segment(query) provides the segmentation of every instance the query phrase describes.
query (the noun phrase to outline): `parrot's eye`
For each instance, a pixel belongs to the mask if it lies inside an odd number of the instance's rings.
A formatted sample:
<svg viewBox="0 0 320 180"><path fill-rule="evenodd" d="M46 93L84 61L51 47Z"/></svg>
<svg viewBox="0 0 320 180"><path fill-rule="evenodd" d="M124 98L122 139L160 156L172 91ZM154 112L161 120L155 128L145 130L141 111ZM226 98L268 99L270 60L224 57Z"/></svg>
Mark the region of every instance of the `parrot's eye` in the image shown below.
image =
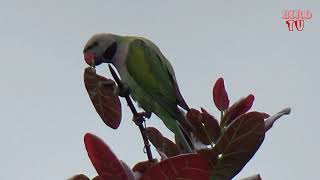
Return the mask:
<svg viewBox="0 0 320 180"><path fill-rule="evenodd" d="M103 58L107 60L111 60L115 54L117 49L117 43L115 42L111 44L106 50L103 55Z"/></svg>
<svg viewBox="0 0 320 180"><path fill-rule="evenodd" d="M95 41L94 43L86 47L83 52L85 52L89 50L94 48L95 47L99 45L98 42Z"/></svg>

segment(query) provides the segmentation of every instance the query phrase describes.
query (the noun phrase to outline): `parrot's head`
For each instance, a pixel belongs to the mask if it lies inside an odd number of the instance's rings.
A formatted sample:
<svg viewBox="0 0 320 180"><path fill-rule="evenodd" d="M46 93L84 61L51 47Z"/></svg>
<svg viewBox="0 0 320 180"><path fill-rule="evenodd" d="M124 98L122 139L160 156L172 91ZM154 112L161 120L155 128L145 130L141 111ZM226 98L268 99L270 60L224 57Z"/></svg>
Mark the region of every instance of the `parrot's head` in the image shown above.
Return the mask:
<svg viewBox="0 0 320 180"><path fill-rule="evenodd" d="M96 66L101 64L102 63L112 63L112 60L117 50L117 44L116 40L112 34L108 34L102 33L100 34L96 34L91 37L86 44L83 51L84 55L84 58L87 64L91 66Z"/></svg>

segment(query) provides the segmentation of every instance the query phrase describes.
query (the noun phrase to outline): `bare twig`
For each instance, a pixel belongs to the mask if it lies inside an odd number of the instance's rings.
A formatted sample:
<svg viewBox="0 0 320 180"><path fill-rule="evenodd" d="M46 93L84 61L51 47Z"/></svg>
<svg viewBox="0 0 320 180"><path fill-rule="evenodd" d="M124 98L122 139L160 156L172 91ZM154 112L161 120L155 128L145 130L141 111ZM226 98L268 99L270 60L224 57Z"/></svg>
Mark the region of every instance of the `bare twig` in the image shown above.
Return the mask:
<svg viewBox="0 0 320 180"><path fill-rule="evenodd" d="M134 117L134 121L137 126L139 127L144 143L144 144L148 158L148 159L151 163L153 160L153 159L148 138L146 134L146 130L144 126L143 127L143 123L145 120L143 116L139 115L130 97L130 92L126 88L119 78L114 70L111 65L108 65L110 71L112 75L118 86L120 92L126 91L128 91L121 95L125 98L130 109L131 110Z"/></svg>

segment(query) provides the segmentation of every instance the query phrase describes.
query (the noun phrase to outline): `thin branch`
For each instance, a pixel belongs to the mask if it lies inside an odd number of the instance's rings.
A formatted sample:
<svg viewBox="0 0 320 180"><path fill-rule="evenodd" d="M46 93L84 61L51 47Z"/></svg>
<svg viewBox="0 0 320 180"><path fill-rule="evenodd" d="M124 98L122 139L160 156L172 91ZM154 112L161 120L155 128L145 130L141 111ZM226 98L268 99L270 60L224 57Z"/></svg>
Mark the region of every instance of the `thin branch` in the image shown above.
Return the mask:
<svg viewBox="0 0 320 180"><path fill-rule="evenodd" d="M148 138L146 134L146 130L144 126L143 127L143 123L145 120L143 116L139 115L130 97L130 93L128 87L126 90L126 88L119 78L114 70L111 65L108 65L110 71L112 75L118 86L120 92L126 91L128 91L124 93L123 96L125 98L130 109L131 110L134 117L134 121L137 126L138 126L144 142L144 147L145 145L147 155L150 162L153 162L153 159Z"/></svg>

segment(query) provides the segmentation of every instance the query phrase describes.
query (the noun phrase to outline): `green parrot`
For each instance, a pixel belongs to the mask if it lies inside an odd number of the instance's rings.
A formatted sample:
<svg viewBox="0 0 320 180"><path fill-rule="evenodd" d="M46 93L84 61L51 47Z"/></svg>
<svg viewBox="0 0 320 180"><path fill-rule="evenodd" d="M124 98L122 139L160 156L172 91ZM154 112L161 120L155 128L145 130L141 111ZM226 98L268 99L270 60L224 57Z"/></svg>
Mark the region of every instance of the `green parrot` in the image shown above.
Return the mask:
<svg viewBox="0 0 320 180"><path fill-rule="evenodd" d="M119 73L122 82L129 87L132 98L147 112L156 114L163 122L176 136L182 143L188 151L192 151L190 147L190 142L188 143L185 136L181 130L181 125L185 125L188 124L183 113L178 107L179 106L188 112L189 108L182 96L178 87L174 71L170 63L155 44L146 38L131 36L123 36L112 34L101 33L91 37L86 44L83 51L85 60L88 65L95 66L99 65L102 63L112 63Z"/></svg>

